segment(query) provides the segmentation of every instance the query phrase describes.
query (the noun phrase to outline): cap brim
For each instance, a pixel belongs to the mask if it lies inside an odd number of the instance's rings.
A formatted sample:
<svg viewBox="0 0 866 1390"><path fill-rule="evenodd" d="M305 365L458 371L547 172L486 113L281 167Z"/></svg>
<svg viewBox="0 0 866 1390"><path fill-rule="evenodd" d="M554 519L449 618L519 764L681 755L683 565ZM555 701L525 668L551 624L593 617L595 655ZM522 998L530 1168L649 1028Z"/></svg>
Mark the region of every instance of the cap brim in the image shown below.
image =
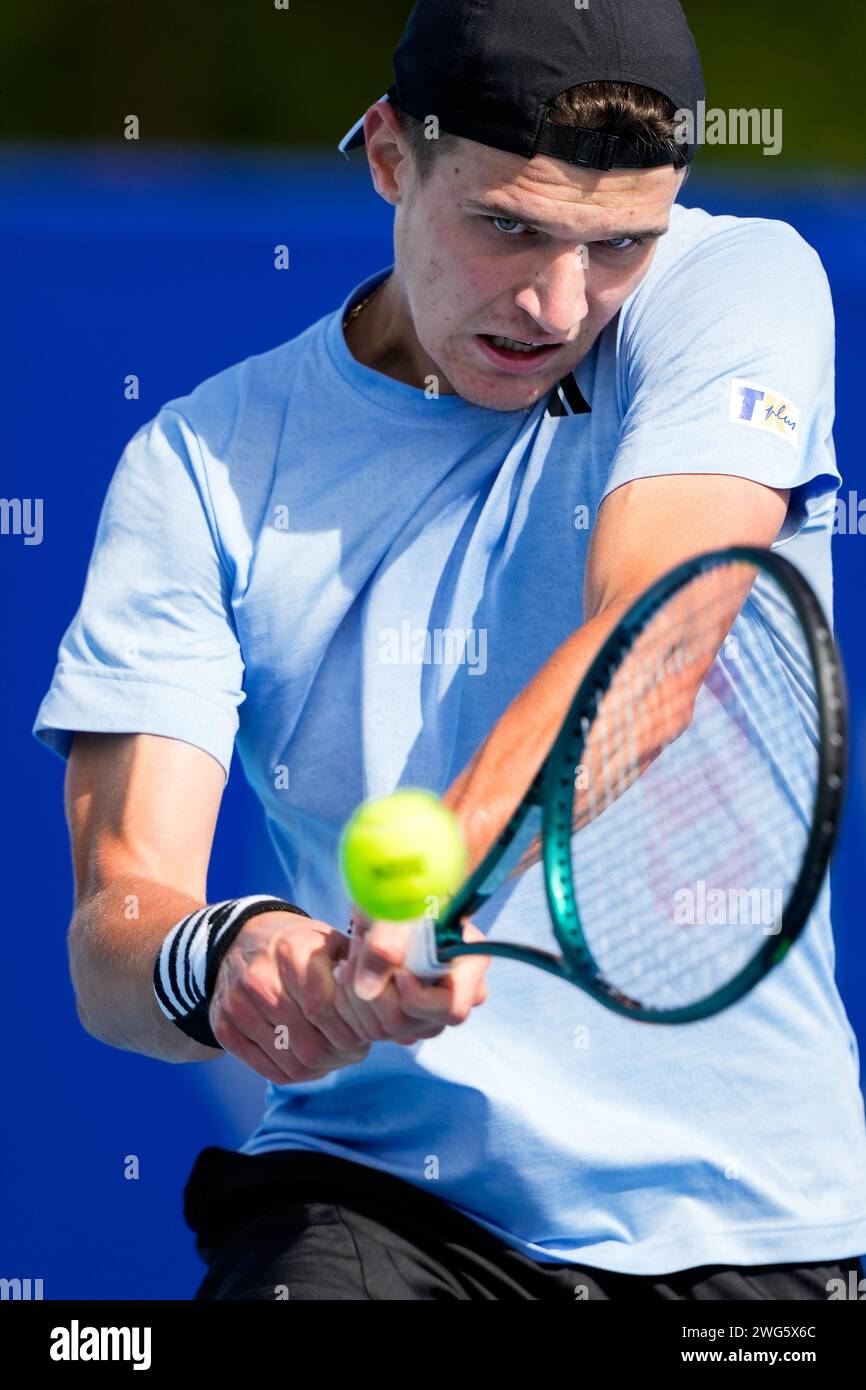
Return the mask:
<svg viewBox="0 0 866 1390"><path fill-rule="evenodd" d="M337 147L340 152L346 154L351 150L365 144L364 126L365 112L343 137ZM385 92L379 100L390 100L389 92Z"/></svg>

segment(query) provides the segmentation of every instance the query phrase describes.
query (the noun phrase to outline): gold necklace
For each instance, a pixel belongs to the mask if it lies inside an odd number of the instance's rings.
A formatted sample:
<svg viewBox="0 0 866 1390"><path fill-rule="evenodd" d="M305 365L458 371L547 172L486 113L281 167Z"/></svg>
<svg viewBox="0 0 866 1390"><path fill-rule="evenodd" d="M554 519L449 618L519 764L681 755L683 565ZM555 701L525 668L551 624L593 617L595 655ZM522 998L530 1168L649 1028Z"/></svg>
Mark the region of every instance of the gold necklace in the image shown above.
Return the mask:
<svg viewBox="0 0 866 1390"><path fill-rule="evenodd" d="M350 311L344 319L343 326L344 331L349 325L361 312L382 287L385 282L383 281L367 296Z"/></svg>

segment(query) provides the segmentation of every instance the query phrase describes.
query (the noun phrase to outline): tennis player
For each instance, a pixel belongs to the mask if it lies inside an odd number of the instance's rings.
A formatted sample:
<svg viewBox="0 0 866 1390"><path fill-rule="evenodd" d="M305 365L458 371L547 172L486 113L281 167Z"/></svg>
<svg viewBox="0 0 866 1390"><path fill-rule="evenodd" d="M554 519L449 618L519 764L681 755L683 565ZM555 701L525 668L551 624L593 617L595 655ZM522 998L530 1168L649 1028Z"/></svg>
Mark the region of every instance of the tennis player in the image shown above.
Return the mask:
<svg viewBox="0 0 866 1390"><path fill-rule="evenodd" d="M342 142L344 153L363 143L376 193L394 208L394 257L297 338L228 369L166 406L127 444L107 493L86 585L34 732L68 761L67 800L76 882L70 965L83 1027L107 1044L171 1062L206 1062L229 1052L269 1083L265 1116L239 1152L204 1148L186 1186L186 1214L209 1269L195 1297L220 1300L721 1299L823 1300L856 1286L866 1242L866 1135L855 1039L835 986L827 889L798 947L743 1003L698 1025L655 1029L617 1017L563 982L505 961L463 957L443 983L421 983L403 967L407 928L355 920L337 872L337 836L359 801L410 784L447 794L478 861L539 767L592 655L625 607L658 575L694 552L739 543L782 548L830 606L832 501L840 480L833 452L833 318L828 284L817 255L787 224L688 210L676 202L696 150L687 135L704 93L697 49L676 1L594 0L584 9L556 0L419 0L394 57L395 82ZM206 870L234 743L285 870L279 892L208 904ZM498 935L550 945L539 865L495 903ZM765 676L746 635L740 655L745 691L758 691Z"/></svg>

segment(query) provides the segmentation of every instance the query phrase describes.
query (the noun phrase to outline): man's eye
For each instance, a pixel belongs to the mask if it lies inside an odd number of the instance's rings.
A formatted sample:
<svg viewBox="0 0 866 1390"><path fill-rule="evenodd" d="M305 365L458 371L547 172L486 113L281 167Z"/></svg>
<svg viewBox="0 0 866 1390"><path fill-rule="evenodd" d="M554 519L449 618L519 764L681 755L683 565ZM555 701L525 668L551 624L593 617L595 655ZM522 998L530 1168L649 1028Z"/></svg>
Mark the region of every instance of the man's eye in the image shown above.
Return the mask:
<svg viewBox="0 0 866 1390"><path fill-rule="evenodd" d="M637 238L622 237L605 240L600 244L605 248L617 252L628 251L644 244L645 238Z"/></svg>
<svg viewBox="0 0 866 1390"><path fill-rule="evenodd" d="M499 231L508 236L513 236L516 229L527 229L526 225L511 218L501 217L495 217L490 219L495 228ZM504 223L505 226L499 225Z"/></svg>

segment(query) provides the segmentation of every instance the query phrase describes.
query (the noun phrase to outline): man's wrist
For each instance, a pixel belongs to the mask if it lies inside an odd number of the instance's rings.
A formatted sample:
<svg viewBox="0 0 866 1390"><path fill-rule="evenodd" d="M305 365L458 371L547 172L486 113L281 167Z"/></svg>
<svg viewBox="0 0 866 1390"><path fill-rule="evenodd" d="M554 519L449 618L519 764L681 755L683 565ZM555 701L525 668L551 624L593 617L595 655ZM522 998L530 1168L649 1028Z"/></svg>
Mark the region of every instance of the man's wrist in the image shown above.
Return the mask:
<svg viewBox="0 0 866 1390"><path fill-rule="evenodd" d="M157 1003L163 1015L189 1037L203 1045L217 1050L222 1047L214 1034L209 1021L209 1009L220 964L243 926L255 916L272 911L289 912L308 917L302 909L284 900L265 895L254 895L205 906L186 916L168 932L157 955L154 966L153 987Z"/></svg>

